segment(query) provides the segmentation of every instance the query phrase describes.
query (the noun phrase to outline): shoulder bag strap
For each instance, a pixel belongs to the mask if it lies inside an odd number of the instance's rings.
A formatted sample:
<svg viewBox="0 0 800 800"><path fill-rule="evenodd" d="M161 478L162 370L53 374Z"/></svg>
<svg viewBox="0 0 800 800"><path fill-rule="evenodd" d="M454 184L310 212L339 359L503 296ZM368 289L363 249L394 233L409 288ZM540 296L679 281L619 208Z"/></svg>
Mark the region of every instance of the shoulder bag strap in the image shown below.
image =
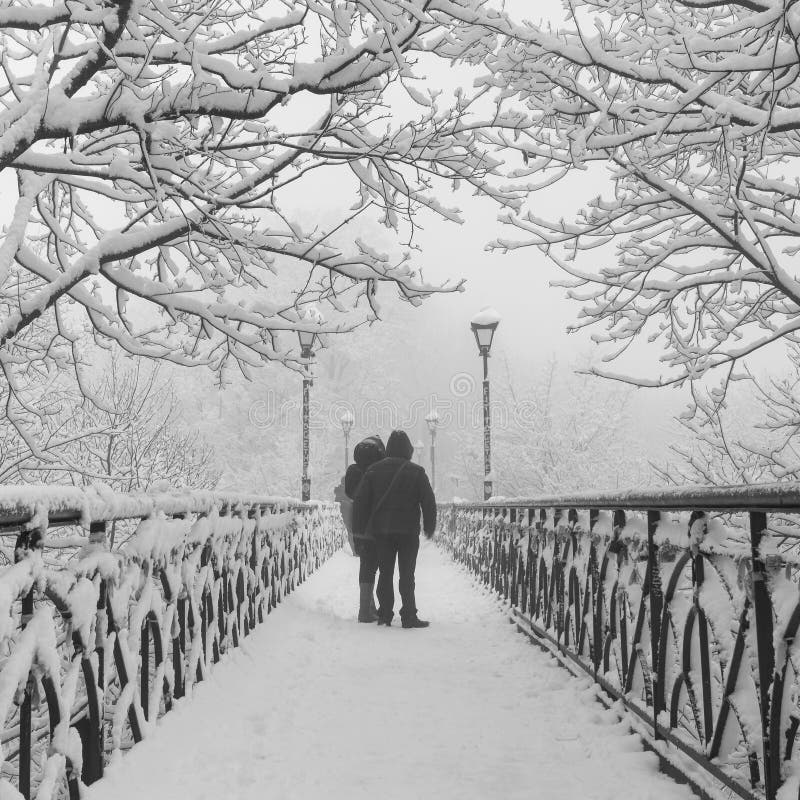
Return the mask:
<svg viewBox="0 0 800 800"><path fill-rule="evenodd" d="M370 526L375 515L386 499L390 494L403 470L409 462L405 460L400 466L395 474L386 491L373 508L365 528L365 534L369 531Z"/></svg>

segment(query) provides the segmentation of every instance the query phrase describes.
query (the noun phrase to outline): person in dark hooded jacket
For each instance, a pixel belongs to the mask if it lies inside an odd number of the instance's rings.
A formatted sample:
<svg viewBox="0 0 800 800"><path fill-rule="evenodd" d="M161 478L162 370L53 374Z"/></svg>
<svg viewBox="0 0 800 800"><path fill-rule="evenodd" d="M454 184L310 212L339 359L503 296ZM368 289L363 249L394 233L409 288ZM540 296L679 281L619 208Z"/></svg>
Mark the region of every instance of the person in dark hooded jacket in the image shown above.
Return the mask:
<svg viewBox="0 0 800 800"><path fill-rule="evenodd" d="M356 491L368 467L385 457L385 446L379 435L372 435L359 442L353 450L354 463L350 464L347 469L344 480L344 490L349 499L354 499Z"/></svg>
<svg viewBox="0 0 800 800"><path fill-rule="evenodd" d="M404 431L396 430L390 435L386 449L386 457L368 468L356 492L353 508L353 530L356 535L371 535L375 540L380 573L377 590L378 604L378 624L390 625L394 614L394 567L397 560L399 575L399 587L402 603L400 614L403 628L427 627L429 623L418 618L415 594L415 569L421 529L420 518L422 514L422 529L429 538L434 534L436 523L436 504L434 494L424 468L410 461L414 449L408 436Z"/></svg>
<svg viewBox="0 0 800 800"><path fill-rule="evenodd" d="M360 600L359 605L358 622L373 623L378 619L374 599L375 580L377 571L377 554L374 540L354 533L355 553L360 559L359 578ZM378 435L368 437L357 444L353 450L354 463L348 466L344 479L344 491L348 498L353 499L367 469L385 456L385 446Z"/></svg>

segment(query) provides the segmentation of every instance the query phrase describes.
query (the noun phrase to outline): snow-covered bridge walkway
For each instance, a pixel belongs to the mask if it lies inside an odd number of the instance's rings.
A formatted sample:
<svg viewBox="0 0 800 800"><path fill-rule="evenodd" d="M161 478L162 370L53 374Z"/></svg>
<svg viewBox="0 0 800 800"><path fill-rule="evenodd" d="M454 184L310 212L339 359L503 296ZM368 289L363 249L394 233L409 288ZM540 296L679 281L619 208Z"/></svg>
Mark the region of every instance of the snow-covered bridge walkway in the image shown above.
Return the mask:
<svg viewBox="0 0 800 800"><path fill-rule="evenodd" d="M643 751L640 743L616 717L593 700L595 690L588 680L575 679L506 622L496 601L484 593L433 544L423 542L417 572L419 614L433 623L426 631L355 623L357 560L339 552L291 596L195 689L193 697L160 720L157 732L108 769L105 777L87 791L88 800L254 800L323 798L349 800L512 798L547 798L688 800L692 793L658 772L656 756Z"/></svg>

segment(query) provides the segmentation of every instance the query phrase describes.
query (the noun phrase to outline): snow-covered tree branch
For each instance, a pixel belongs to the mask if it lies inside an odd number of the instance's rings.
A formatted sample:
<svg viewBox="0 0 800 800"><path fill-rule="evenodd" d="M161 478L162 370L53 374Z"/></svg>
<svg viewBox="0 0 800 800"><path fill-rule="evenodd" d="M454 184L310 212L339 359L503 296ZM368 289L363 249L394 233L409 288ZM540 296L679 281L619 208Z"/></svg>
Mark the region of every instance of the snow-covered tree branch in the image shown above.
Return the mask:
<svg viewBox="0 0 800 800"><path fill-rule="evenodd" d="M799 480L800 473L800 355L795 348L790 348L790 369L780 376L763 377L746 370L737 383L704 390L697 384L692 386L693 402L679 421L689 435L689 441L671 446L673 457L668 464L654 467L660 479L669 483L690 483L710 485L749 484Z"/></svg>
<svg viewBox="0 0 800 800"><path fill-rule="evenodd" d="M666 385L696 378L717 367L732 371L739 360L778 341L800 342L800 282L793 262L800 247L798 131L800 6L769 0L762 2L658 2L578 0L565 4L569 20L559 31L502 22L508 44L491 59L495 82L528 126L516 139L499 131L496 140L522 154L516 177L530 180L532 188L551 184L576 168L588 170L589 182L598 175L591 162L610 164L612 189L593 199L572 221L552 220L532 209L540 198L532 193L530 209L503 218L521 233L494 242L499 249L534 245L552 257L567 274L563 284L582 307L578 326L595 326L594 339L610 345L610 361L639 339L661 342L663 371L655 376L631 375L629 371L597 371L643 385Z"/></svg>
<svg viewBox="0 0 800 800"><path fill-rule="evenodd" d="M55 382L34 387L37 400L26 413L4 417L0 426L0 483L39 483L87 486L99 481L123 492L147 491L166 483L171 487L214 488L218 479L213 450L194 429L184 424L182 408L173 385L161 375L159 365L141 360L126 364L117 356L109 359L102 374L81 391L75 389L61 374ZM8 401L7 393L1 393L0 400Z"/></svg>
<svg viewBox="0 0 800 800"><path fill-rule="evenodd" d="M320 3L268 0L167 2L82 0L49 6L16 1L0 9L0 176L14 175L16 200L0 243L0 355L7 364L51 363L55 347L68 352L86 327L104 347L114 343L131 354L217 369L229 361L244 369L272 359L299 366L295 337L284 334L312 325L317 332L342 332L377 314L376 287L392 283L413 304L434 292L458 290L459 282L432 284L411 254L385 254L347 231L356 216L396 229L400 240L410 242L423 210L460 222L459 212L436 199L442 183L463 182L511 207L517 196L492 180L499 166L479 132L503 124L486 106L486 89L448 95L424 83L426 66L469 60L473 41L487 33L456 18L450 11L477 5L423 0ZM27 338L40 348L20 347L25 333L44 315L48 336ZM339 218L329 221L322 192L335 184ZM328 306L327 324L309 321L302 311L311 304ZM300 192L304 198L302 215L292 204Z"/></svg>

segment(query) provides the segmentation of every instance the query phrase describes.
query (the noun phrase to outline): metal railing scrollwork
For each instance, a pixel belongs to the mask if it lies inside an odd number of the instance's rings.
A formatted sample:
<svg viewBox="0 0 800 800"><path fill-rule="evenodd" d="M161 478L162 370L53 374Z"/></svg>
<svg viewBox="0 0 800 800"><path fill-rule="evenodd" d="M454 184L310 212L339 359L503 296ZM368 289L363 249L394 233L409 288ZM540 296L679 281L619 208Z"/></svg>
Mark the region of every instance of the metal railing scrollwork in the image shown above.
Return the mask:
<svg viewBox="0 0 800 800"><path fill-rule="evenodd" d="M0 711L2 715L0 796L79 799L82 786L100 778L110 757L148 735L159 718L203 679L227 649L234 647L291 591L344 543L339 515L329 506L278 499L202 492L128 495L93 489L85 492L62 487L21 487L0 488L0 553L7 564L0 567Z"/></svg>
<svg viewBox="0 0 800 800"><path fill-rule="evenodd" d="M686 765L689 758L730 795L748 798L798 797L798 771L789 765L799 757L800 695L800 488L791 484L554 497L440 506L440 542L454 557L508 602L517 624L565 662L588 673L612 698L622 701L635 728L646 735L662 755Z"/></svg>

